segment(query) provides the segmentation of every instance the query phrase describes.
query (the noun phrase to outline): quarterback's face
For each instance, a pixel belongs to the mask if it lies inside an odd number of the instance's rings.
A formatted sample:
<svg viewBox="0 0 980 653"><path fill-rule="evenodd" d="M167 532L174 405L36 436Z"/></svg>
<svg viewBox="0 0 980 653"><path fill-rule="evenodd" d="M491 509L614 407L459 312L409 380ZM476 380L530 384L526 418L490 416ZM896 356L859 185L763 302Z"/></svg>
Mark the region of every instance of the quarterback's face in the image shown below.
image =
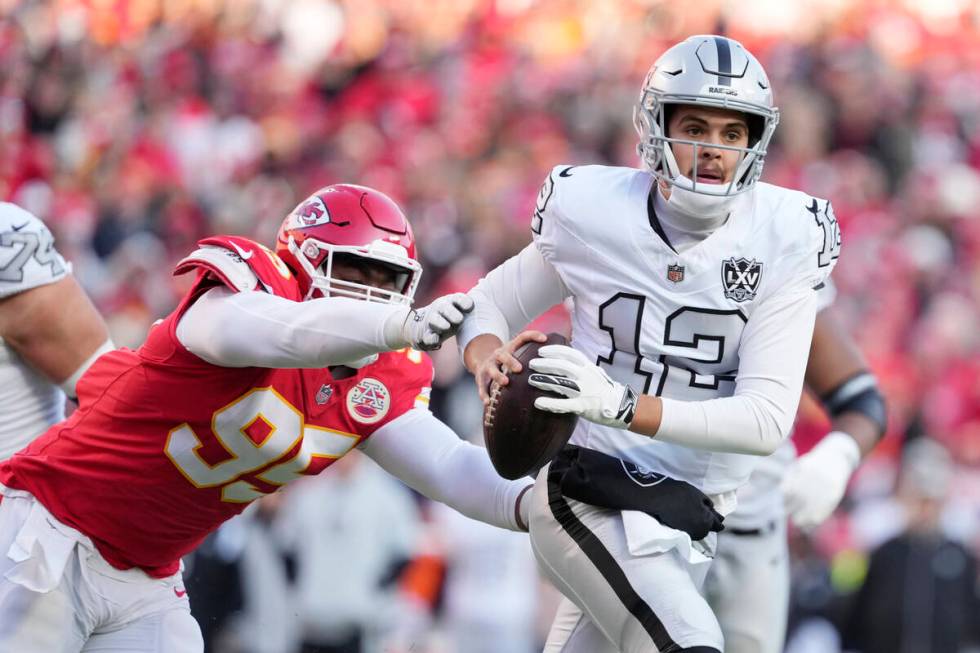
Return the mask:
<svg viewBox="0 0 980 653"><path fill-rule="evenodd" d="M681 174L701 184L721 184L731 182L740 160L740 151L715 147L720 145L744 148L748 146L749 130L744 114L733 110L689 105L678 105L667 126L667 136L671 138L697 142L698 146L679 143L670 144Z"/></svg>

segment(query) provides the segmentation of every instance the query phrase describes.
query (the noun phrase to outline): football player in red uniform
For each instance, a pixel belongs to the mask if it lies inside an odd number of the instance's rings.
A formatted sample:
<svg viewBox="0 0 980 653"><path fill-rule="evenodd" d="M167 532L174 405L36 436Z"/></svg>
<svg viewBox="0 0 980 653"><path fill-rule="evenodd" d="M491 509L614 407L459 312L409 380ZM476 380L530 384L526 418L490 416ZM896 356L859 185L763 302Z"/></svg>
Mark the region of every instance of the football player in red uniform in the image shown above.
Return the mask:
<svg viewBox="0 0 980 653"><path fill-rule="evenodd" d="M421 271L410 226L398 206L382 193L361 186L339 185L318 190L285 218L274 251L240 237L211 237L177 266L176 273L196 272L196 283L174 312L156 324L139 350L118 350L102 356L78 382L79 409L0 466L0 651L58 653L94 650L179 652L203 650L199 628L190 613L179 563L205 536L255 500L300 477L318 473L356 446L418 491L469 516L507 529L526 530L525 481L507 482L496 475L484 451L461 440L426 409L433 365L419 349L434 349L453 334L473 303L464 295L448 295L417 311L410 308Z"/></svg>

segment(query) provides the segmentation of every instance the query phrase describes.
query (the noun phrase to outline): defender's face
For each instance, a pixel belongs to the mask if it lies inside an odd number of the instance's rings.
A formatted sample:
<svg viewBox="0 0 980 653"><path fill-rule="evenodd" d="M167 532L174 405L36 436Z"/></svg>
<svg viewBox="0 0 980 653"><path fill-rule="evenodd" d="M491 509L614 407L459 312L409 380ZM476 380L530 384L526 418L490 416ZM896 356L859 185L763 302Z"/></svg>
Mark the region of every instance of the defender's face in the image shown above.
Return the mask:
<svg viewBox="0 0 980 653"><path fill-rule="evenodd" d="M667 137L697 142L698 146L679 143L672 143L671 147L681 174L700 184L726 184L731 182L739 164L741 154L737 150L721 148L716 146L748 147L749 127L743 113L728 109L687 105L677 105L667 126Z"/></svg>
<svg viewBox="0 0 980 653"><path fill-rule="evenodd" d="M398 272L388 267L365 260L361 261L351 258L334 260L332 267L332 277L337 280L351 282L389 291L398 291Z"/></svg>

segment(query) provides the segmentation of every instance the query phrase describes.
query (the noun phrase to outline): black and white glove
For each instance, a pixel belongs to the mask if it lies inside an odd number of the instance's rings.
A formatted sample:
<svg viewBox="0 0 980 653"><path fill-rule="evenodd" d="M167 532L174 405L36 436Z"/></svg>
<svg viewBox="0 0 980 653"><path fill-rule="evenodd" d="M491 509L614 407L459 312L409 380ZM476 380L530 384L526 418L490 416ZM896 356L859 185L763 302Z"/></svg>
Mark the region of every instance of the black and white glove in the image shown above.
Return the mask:
<svg viewBox="0 0 980 653"><path fill-rule="evenodd" d="M621 429L628 429L636 411L637 395L630 387L612 380L604 370L591 362L585 355L572 347L561 345L547 345L538 350L540 357L531 360L529 366L533 372L528 379L529 384L537 388L562 395L567 398L538 397L535 401L535 408L557 413L574 413L592 422Z"/></svg>
<svg viewBox="0 0 980 653"><path fill-rule="evenodd" d="M441 344L457 333L466 315L474 309L473 300L464 293L455 293L437 298L426 307L410 311L401 326L401 336L409 346L416 350L429 351L439 349Z"/></svg>

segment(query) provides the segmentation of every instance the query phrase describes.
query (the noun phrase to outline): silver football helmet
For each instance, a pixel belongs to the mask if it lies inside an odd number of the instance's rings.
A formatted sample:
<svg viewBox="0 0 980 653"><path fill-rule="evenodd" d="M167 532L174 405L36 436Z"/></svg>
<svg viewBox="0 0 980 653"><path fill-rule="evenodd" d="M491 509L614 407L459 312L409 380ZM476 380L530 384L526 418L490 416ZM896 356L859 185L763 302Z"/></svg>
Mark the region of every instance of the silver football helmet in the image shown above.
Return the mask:
<svg viewBox="0 0 980 653"><path fill-rule="evenodd" d="M766 151L779 119L778 109L774 106L772 93L767 75L758 60L737 41L722 36L700 35L691 37L667 50L652 66L644 82L639 101L634 110L634 123L641 139L637 149L645 165L654 175L672 185L681 180L692 192L715 196L729 196L749 190L761 176ZM748 147L711 145L719 149L737 150L740 156L734 177L729 184L698 184L696 170L691 181L683 177L670 146L679 142L693 146L695 165L698 160L698 149L703 143L667 137L668 114L664 105L685 104L730 109L745 113L749 116L750 134Z"/></svg>

